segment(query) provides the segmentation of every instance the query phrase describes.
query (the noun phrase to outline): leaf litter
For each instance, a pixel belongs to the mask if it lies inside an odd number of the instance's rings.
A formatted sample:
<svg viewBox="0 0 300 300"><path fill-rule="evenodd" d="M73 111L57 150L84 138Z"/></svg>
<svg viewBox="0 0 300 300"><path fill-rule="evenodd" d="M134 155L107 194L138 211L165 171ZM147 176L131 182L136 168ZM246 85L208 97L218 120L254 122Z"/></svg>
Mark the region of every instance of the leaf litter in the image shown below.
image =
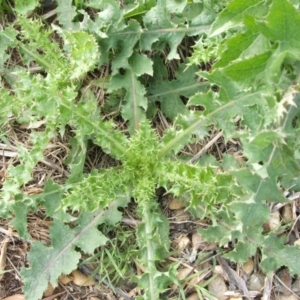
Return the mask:
<svg viewBox="0 0 300 300"><path fill-rule="evenodd" d="M218 299L237 299L246 294L237 292L241 289L237 283L238 275L231 277L233 272L246 272L245 281L252 295L262 295L262 291L265 285L265 275L253 272L258 266L253 259L242 265L231 265L230 277L227 273L214 273L212 265L206 264L206 272L201 271L201 262L198 258L205 253L209 260L214 259L217 245L205 242L197 231L205 225L205 220L195 220L182 208L182 204L176 203L175 207L169 204L174 200L161 193L161 203L166 214L170 218L171 228L170 236L173 241L174 261L179 262L178 275L179 280L186 282L185 289L188 293L187 299L199 299L194 291L198 284L202 284L208 281L207 290ZM23 266L27 265L26 254L30 246L17 237L11 229L7 220L2 220L1 228L2 242L0 261L2 266L7 255L9 264L6 263L7 272L3 273L1 282L3 299L23 299L21 294L22 282L16 272ZM115 287L109 283L105 285L99 281L94 284L87 290L84 283L89 281L89 274L84 274L79 271L73 271L69 282L61 279L58 287L50 293L64 300L71 293L77 299L89 299L97 295L102 299L127 299L119 295L113 296L110 291L115 291ZM49 246L49 227L52 221L46 218L45 211L42 210L36 213L28 215L29 225L29 231L33 238L41 241ZM276 299L297 299L292 290L298 292L295 282L291 277L288 282L282 280L279 272L276 276L280 279L272 282L280 294ZM281 213L270 214L270 219L267 230L274 226L279 226L282 218L286 221L291 222L291 208L281 208ZM124 215L124 224L131 223L127 220L132 220L131 225L139 221L134 219L135 212L130 210L130 215ZM26 188L29 193L38 193L40 189L35 186L34 181ZM234 297L227 295L231 286L236 293ZM51 175L56 179L63 180L63 176L56 177L56 169ZM124 295L130 295L130 291L134 291L131 286ZM36 173L40 174L42 170L38 165ZM290 291L291 295L282 292L287 290L286 285ZM41 180L37 179L37 185L41 187ZM82 274L77 278L73 279L74 274ZM44 294L44 299L48 299L49 294ZM64 149L69 146L64 141ZM23 264L19 263L22 256ZM15 298L5 297L7 295ZM126 290L124 286L120 288ZM91 153L95 154L94 149Z"/></svg>

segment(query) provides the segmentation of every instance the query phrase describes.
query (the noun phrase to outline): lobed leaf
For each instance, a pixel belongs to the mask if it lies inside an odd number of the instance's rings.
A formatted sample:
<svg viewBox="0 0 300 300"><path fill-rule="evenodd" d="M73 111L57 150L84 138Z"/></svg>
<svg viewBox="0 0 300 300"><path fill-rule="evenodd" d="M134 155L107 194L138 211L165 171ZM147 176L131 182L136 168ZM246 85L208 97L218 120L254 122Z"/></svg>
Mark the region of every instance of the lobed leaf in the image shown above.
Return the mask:
<svg viewBox="0 0 300 300"><path fill-rule="evenodd" d="M109 92L123 88L127 91L125 98L125 102L122 107L122 115L125 120L129 120L129 130L132 135L139 127L139 122L145 118L145 112L147 108L147 100L145 96L146 92L145 88L140 82L132 69L127 69L124 75L117 75L113 77L110 82L108 92ZM137 68L137 66L134 67Z"/></svg>
<svg viewBox="0 0 300 300"><path fill-rule="evenodd" d="M253 0L249 1L245 0L234 0L228 4L224 10L219 14L217 19L212 26L210 33L210 37L223 33L232 28L242 24L244 16L247 14L248 15L262 16L266 13L268 9L263 0Z"/></svg>
<svg viewBox="0 0 300 300"><path fill-rule="evenodd" d="M9 57L9 56L7 53L8 48L10 47L14 47L17 45L16 38L18 31L13 28L14 27L9 26L3 30L1 30L0 35L0 62L1 72L3 68L5 63Z"/></svg>
<svg viewBox="0 0 300 300"><path fill-rule="evenodd" d="M185 98L187 99L196 93L201 91L203 92L208 89L208 84L205 82L201 82L195 75L197 69L194 65L188 68L187 69L185 64L180 64L175 76L176 79L169 81L164 75L164 66L162 62L159 58L156 58L155 63L154 75L150 83L148 90L148 97L150 104L153 103L159 102L162 111L168 119L174 120L176 116L183 113L187 111L184 103L182 99Z"/></svg>
<svg viewBox="0 0 300 300"><path fill-rule="evenodd" d="M39 4L39 1L37 0L26 0L28 1L21 0L17 0L14 8L17 13L21 15L25 15L30 12L34 10Z"/></svg>
<svg viewBox="0 0 300 300"><path fill-rule="evenodd" d="M92 69L95 65L99 55L98 50L98 46L94 37L85 32L81 31L75 32L64 31L59 28L53 26L64 39L64 48L66 52L69 62L69 72L71 80L78 79Z"/></svg>
<svg viewBox="0 0 300 300"><path fill-rule="evenodd" d="M142 30L140 24L134 20L130 20L127 27L122 30L124 31L118 32L110 33L109 37L109 41L113 48L116 48L116 54L112 62L112 75L116 75L121 68L125 69L129 68L128 60L134 52L135 45L139 41Z"/></svg>
<svg viewBox="0 0 300 300"><path fill-rule="evenodd" d="M257 22L257 27L269 40L276 41L280 41L280 46L282 49L288 49L291 51L295 49L299 49L299 42L300 34L297 29L300 24L300 14L290 1L286 0L273 0L268 14L265 22Z"/></svg>
<svg viewBox="0 0 300 300"><path fill-rule="evenodd" d="M155 6L156 1L154 0L146 1L140 0L138 0L125 6L124 18L138 17L139 16L144 14L150 10L153 6Z"/></svg>
<svg viewBox="0 0 300 300"><path fill-rule="evenodd" d="M284 242L282 238L278 238L275 233L271 233L270 235L265 238L264 245L262 249L262 260L260 264L263 269L267 272L275 271L277 269L282 266L284 266L288 268L292 275L295 274L299 274L299 267L300 267L298 258L300 251L299 246L284 245Z"/></svg>
<svg viewBox="0 0 300 300"><path fill-rule="evenodd" d="M179 56L177 52L177 47L182 40L185 34L184 30L180 30L177 25L172 22L170 13L167 8L166 0L158 0L156 6L152 8L147 12L143 18L143 20L146 31L143 32L140 39L140 48L143 50L151 50L153 43L158 42L166 42L170 48L170 52L167 57L169 60L174 59L179 59ZM182 7L182 4L177 2L175 6L172 6L172 9Z"/></svg>
<svg viewBox="0 0 300 300"><path fill-rule="evenodd" d="M267 52L244 60L240 62L236 62L225 68L224 72L227 76L233 80L238 82L247 80L259 75L259 74L265 70L269 59L271 55L271 52Z"/></svg>
<svg viewBox="0 0 300 300"><path fill-rule="evenodd" d="M118 211L118 207L124 206L129 202L127 197L120 197L118 200L111 202L108 206L106 210L101 209L91 213L82 213L77 220L77 226L72 228L57 219L51 227L50 234L52 245L48 247L39 242L33 242L28 258L30 264L30 268L22 268L21 273L25 285L23 289L25 294L26 298L34 300L40 299L49 282L55 287L57 284L57 279L62 273L67 274L71 273L77 267L81 254L74 248L78 247L83 251L89 254L93 253L94 249L106 243L107 238L98 231L97 226L103 223L113 225L120 221L122 217L121 213Z"/></svg>
<svg viewBox="0 0 300 300"><path fill-rule="evenodd" d="M72 0L56 0L57 6L56 10L59 23L62 25L65 30L73 30L77 27L75 22L73 22L74 18L77 16L76 7L72 5Z"/></svg>

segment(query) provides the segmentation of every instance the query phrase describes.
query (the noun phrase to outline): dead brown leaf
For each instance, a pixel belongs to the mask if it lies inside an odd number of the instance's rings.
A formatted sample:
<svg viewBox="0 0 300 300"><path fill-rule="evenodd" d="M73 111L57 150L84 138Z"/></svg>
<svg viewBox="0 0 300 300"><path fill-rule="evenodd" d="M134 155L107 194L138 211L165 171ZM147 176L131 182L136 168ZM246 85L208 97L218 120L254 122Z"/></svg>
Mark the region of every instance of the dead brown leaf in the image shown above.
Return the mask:
<svg viewBox="0 0 300 300"><path fill-rule="evenodd" d="M196 276L195 276L188 282L187 289L188 292L193 291L195 290L195 286L200 284L203 283L204 278L205 278L207 273L204 273L200 274L200 273Z"/></svg>
<svg viewBox="0 0 300 300"><path fill-rule="evenodd" d="M193 268L189 267L187 267L185 268L179 269L177 272L177 277L179 281L180 279L180 281L186 278L193 272ZM172 284L171 287L172 290L174 290L178 287L177 286L176 284Z"/></svg>
<svg viewBox="0 0 300 300"><path fill-rule="evenodd" d="M180 237L178 237L177 242L177 247L179 250L183 250L187 248L190 243L190 239L186 236L180 235Z"/></svg>
<svg viewBox="0 0 300 300"><path fill-rule="evenodd" d="M176 210L180 209L184 207L184 203L183 202L178 200L177 198L173 198L169 203L169 209L172 210Z"/></svg>
<svg viewBox="0 0 300 300"><path fill-rule="evenodd" d="M79 286L90 286L95 285L95 280L92 278L90 278L84 274L77 270L75 270L71 273L73 277L72 281L73 279L74 284L78 285Z"/></svg>
<svg viewBox="0 0 300 300"><path fill-rule="evenodd" d="M288 268L284 268L277 272L277 273L275 277L275 284L278 290L283 294L287 296L291 294L293 292L291 291L292 285L292 279L289 271Z"/></svg>
<svg viewBox="0 0 300 300"><path fill-rule="evenodd" d="M191 218L190 213L183 209L178 209L180 210L175 210L174 215L174 220L177 222L182 222L189 221Z"/></svg>
<svg viewBox="0 0 300 300"><path fill-rule="evenodd" d="M298 278L293 282L292 286L292 290L294 293L298 293L299 295L300 291L300 279Z"/></svg>
<svg viewBox="0 0 300 300"><path fill-rule="evenodd" d="M199 297L197 293L194 293L192 294L185 299L187 300L199 300Z"/></svg>
<svg viewBox="0 0 300 300"><path fill-rule="evenodd" d="M290 222L293 221L294 217L293 219L293 215L292 206L289 204L288 204L283 207L282 215L283 223L285 224Z"/></svg>
<svg viewBox="0 0 300 300"><path fill-rule="evenodd" d="M254 261L251 257L249 260L244 263L241 267L244 272L249 276L253 273L254 267Z"/></svg>
<svg viewBox="0 0 300 300"><path fill-rule="evenodd" d="M178 269L177 278L180 280L182 280L189 276L193 271L193 268L183 268L179 270Z"/></svg>
<svg viewBox="0 0 300 300"><path fill-rule="evenodd" d="M269 226L271 231L272 231L279 227L280 225L280 214L278 210L276 211L272 213L271 213L269 221Z"/></svg>
<svg viewBox="0 0 300 300"><path fill-rule="evenodd" d="M54 288L52 284L48 283L48 287L47 288L44 292L44 294L43 292L44 297L48 297L53 295L54 291Z"/></svg>
<svg viewBox="0 0 300 300"><path fill-rule="evenodd" d="M249 290L256 291L260 291L262 290L264 286L265 276L259 273L253 273L250 277L248 283L247 281L247 286Z"/></svg>
<svg viewBox="0 0 300 300"><path fill-rule="evenodd" d="M60 276L59 279L60 283L64 284L65 285L72 281L73 279L73 277L69 275L64 275L64 274Z"/></svg>
<svg viewBox="0 0 300 300"><path fill-rule="evenodd" d="M299 297L293 294L292 294L288 296L284 295L280 295L278 299L281 300L299 300Z"/></svg>
<svg viewBox="0 0 300 300"><path fill-rule="evenodd" d="M1 244L0 253L0 281L2 280L4 275L3 272L5 268L6 264L6 253L9 240L10 240L9 237L5 237Z"/></svg>
<svg viewBox="0 0 300 300"><path fill-rule="evenodd" d="M46 121L44 120L39 120L41 121L37 121L34 123L24 123L20 125L20 128L25 129L36 129L40 127L46 123Z"/></svg>
<svg viewBox="0 0 300 300"><path fill-rule="evenodd" d="M298 245L299 249L300 247L300 239L297 239L294 243L294 245Z"/></svg>
<svg viewBox="0 0 300 300"><path fill-rule="evenodd" d="M6 298L2 299L3 300L26 300L24 295L22 294L15 294L17 295L10 296Z"/></svg>
<svg viewBox="0 0 300 300"><path fill-rule="evenodd" d="M194 233L192 236L192 241L193 249L198 250L198 249L206 251L210 251L215 249L217 247L217 243L210 243L205 241L199 233Z"/></svg>
<svg viewBox="0 0 300 300"><path fill-rule="evenodd" d="M208 284L208 289L209 291L216 299L221 300L225 300L229 298L229 297L224 294L228 289L222 276L218 275Z"/></svg>

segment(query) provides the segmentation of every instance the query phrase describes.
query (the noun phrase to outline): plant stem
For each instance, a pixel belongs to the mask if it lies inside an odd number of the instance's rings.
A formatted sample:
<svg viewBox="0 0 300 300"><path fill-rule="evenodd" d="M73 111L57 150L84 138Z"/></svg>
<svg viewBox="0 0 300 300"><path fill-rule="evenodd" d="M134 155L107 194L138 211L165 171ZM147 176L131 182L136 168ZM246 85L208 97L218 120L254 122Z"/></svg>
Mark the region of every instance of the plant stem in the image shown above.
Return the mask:
<svg viewBox="0 0 300 300"><path fill-rule="evenodd" d="M152 237L151 226L150 222L149 209L145 208L144 212L145 230L146 236L147 256L147 270L149 273L149 281L150 299L152 300L156 300L155 286L154 279L152 275L154 261L153 260L154 255L153 254L153 250L151 241Z"/></svg>

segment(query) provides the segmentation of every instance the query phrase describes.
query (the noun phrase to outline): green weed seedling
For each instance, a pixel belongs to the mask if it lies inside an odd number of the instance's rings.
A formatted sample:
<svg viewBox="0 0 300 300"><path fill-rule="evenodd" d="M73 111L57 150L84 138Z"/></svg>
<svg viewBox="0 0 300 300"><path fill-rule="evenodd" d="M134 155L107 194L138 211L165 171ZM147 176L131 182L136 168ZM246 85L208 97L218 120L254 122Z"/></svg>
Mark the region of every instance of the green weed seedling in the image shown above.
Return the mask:
<svg viewBox="0 0 300 300"><path fill-rule="evenodd" d="M86 10L82 9L82 1L57 1L57 22L50 27L43 25L43 21L26 16L38 5L36 1L18 1L16 5L16 18L14 22L6 24L0 34L1 99L0 104L1 140L8 141L11 124L33 123L44 120L44 130L32 130L30 136L31 148L17 147L20 164L9 166L1 195L1 217L13 217L11 223L23 239L30 240L27 230L27 214L42 206L53 220L50 230L51 247L36 241L32 242L28 258L30 266L21 270L26 299L39 300L49 282L55 287L61 273L68 274L77 267L83 253L93 256L95 249L107 244L108 238L98 230L100 224L115 227L122 219L121 211L133 198L140 223L136 228L136 262L144 268L143 274L132 278L144 292L137 299L157 300L171 283L181 284L176 280L174 265L164 269L158 264L169 256L169 227L167 219L160 210L155 194L156 188L161 187L185 202L185 206L196 218L209 218L211 226L201 232L205 239L224 245L233 240L235 247L224 256L238 263L244 262L259 249L261 253L261 266L267 273L286 265L292 274L300 275L299 250L297 246L285 245L284 237L277 236L277 232L263 232L262 224L270 218L268 203L288 201L283 195L283 190L299 190L299 99L300 17L296 1L283 0L253 1L250 7L247 1L172 1L160 0L146 4L142 1L124 1L124 8L115 0L84 2ZM65 133L66 127L72 128L74 136L70 141L71 149L66 163L70 173L64 185L47 180L42 194L29 196L21 188L28 183L50 140ZM177 154L190 143L201 140L208 135L212 125L222 132L226 141L236 137L242 142L244 162L241 166L230 155L225 155L222 161L214 164L188 163ZM126 134L119 129L114 121L103 117L98 101L92 89L85 86L85 79L88 73L108 63L112 69L104 90L113 107L119 100L120 116L129 125ZM117 166L93 171L89 174L83 173L88 141L92 142L121 163ZM167 61L179 60L178 48L184 39L192 36L198 40L193 57L179 65L175 80L170 80L161 53L168 48ZM160 137L154 128L151 118L156 114L158 105L171 124ZM199 71L198 64L211 58L216 59L208 71ZM18 53L19 64L9 64L10 53ZM43 73L30 73L31 65L38 65ZM210 52L198 46L206 45Z"/></svg>

